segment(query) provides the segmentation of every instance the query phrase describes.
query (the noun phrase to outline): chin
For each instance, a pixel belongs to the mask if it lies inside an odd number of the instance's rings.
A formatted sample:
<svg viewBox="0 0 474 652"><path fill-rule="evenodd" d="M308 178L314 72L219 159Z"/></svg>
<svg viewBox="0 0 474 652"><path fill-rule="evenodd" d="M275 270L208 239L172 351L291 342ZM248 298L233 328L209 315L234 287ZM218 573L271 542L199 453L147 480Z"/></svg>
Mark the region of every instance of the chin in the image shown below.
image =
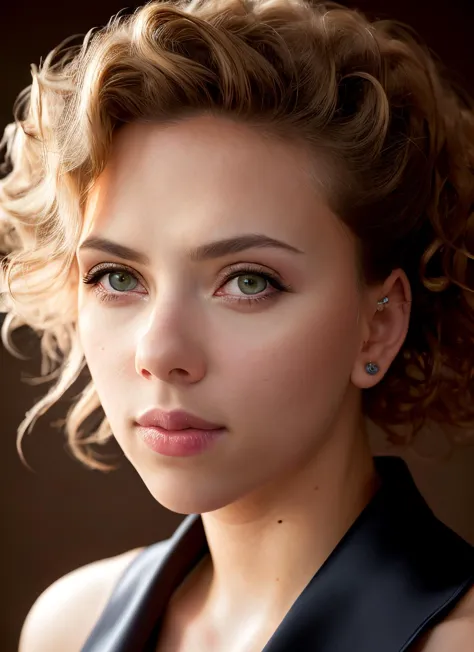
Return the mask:
<svg viewBox="0 0 474 652"><path fill-rule="evenodd" d="M175 477L167 481L162 477L158 483L156 478L145 478L141 476L151 494L158 503L170 511L180 514L199 514L219 510L238 500L240 495L229 487L219 487L217 482L210 488L209 478L205 478L200 481L195 479L191 482L181 482Z"/></svg>
<svg viewBox="0 0 474 652"><path fill-rule="evenodd" d="M188 515L189 514L200 514L217 510L227 506L229 503L223 501L218 496L200 495L195 492L192 494L178 494L167 491L152 491L151 493L157 502L167 509L178 514Z"/></svg>

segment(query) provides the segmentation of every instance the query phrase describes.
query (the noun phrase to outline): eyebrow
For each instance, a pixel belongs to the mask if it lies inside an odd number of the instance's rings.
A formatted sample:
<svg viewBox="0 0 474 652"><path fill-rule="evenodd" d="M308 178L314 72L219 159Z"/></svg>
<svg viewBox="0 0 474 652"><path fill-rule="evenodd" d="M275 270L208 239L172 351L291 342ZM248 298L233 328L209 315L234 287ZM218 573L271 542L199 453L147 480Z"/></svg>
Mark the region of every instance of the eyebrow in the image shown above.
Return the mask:
<svg viewBox="0 0 474 652"><path fill-rule="evenodd" d="M230 238L215 241L201 245L189 251L188 256L192 261L197 262L218 258L252 248L278 248L300 254L305 252L287 243L262 234L255 234L245 234ZM127 246L96 236L90 236L80 246L80 250L91 249L108 253L117 257L135 262L145 266L150 264L149 258L144 254Z"/></svg>

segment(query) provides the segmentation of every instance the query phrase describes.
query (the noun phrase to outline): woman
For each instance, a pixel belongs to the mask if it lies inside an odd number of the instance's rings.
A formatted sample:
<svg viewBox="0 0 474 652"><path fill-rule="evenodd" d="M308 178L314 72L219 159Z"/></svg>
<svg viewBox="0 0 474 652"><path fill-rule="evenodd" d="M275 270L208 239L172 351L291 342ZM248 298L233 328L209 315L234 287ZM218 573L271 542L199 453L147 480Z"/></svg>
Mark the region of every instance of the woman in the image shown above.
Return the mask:
<svg viewBox="0 0 474 652"><path fill-rule="evenodd" d="M474 650L474 552L466 543L433 516L400 459L371 457L364 424L367 417L384 427L392 441L409 442L427 420L472 430L472 208L474 197L474 117L471 100L449 83L417 37L396 22L369 22L362 14L337 6L283 0L174 2L154 2L88 36L80 48L54 51L33 74L33 86L19 101L17 125L7 128L5 140L12 167L1 188L4 247L11 252L4 260L5 340L22 323L41 333L47 373L60 361L57 383L25 418L19 437L74 383L85 363L92 379L67 418L68 440L78 459L100 468L104 466L91 447L113 435L157 502L188 517L170 540L81 568L56 582L35 603L23 627L21 652L216 651L425 652ZM95 432L89 426L98 409L104 418Z"/></svg>

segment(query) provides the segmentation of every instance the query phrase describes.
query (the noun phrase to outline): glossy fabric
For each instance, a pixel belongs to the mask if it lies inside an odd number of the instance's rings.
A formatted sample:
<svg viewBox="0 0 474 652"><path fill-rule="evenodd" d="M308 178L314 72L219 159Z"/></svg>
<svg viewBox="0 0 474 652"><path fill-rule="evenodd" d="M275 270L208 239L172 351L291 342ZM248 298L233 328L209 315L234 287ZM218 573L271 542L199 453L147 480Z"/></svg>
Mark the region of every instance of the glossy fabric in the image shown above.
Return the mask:
<svg viewBox="0 0 474 652"><path fill-rule="evenodd" d="M377 493L297 599L262 652L407 652L424 632L443 619L474 583L474 549L439 521L435 517L419 493L404 462L400 458L380 457L374 459L382 481ZM154 652L159 636L160 620L173 593L189 572L209 552L200 515L187 516L171 539L148 547L132 562L119 581L108 604L81 652Z"/></svg>

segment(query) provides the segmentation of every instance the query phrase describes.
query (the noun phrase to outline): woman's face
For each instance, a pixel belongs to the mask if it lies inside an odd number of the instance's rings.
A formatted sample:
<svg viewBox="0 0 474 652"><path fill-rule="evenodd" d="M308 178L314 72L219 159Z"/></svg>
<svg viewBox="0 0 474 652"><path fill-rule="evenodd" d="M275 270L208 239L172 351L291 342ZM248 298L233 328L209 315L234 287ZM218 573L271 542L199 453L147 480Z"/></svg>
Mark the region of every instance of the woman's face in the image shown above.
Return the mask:
<svg viewBox="0 0 474 652"><path fill-rule="evenodd" d="M79 282L79 332L90 372L113 434L155 498L169 509L184 513L210 511L231 503L286 474L317 454L318 448L341 414L349 390L351 373L362 342L358 316L362 299L356 276L355 246L352 238L309 181L310 160L304 150L263 138L249 128L220 118L199 116L172 126L129 125L118 134L110 160L89 199L82 242L96 240L78 250L80 273L93 283ZM223 434L199 454L171 456L150 450L135 422L147 409L170 411L180 409L224 427ZM282 243L234 247L234 251L209 244L257 235ZM102 241L108 241L133 251L105 251Z"/></svg>

